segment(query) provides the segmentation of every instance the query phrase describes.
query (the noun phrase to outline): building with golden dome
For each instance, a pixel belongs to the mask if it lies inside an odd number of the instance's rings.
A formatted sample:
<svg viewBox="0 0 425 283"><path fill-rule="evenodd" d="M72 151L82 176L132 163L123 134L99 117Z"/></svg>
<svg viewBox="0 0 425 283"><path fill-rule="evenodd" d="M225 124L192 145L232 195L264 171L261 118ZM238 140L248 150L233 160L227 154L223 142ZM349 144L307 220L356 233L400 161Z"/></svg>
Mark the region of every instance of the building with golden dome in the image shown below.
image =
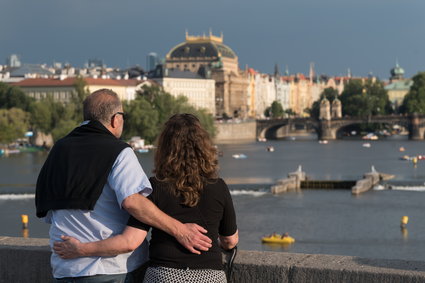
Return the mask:
<svg viewBox="0 0 425 283"><path fill-rule="evenodd" d="M177 45L170 50L166 56L165 68L169 69L194 72L206 78L210 78L215 80L215 109L217 117L225 114L229 116L242 117L246 117L247 113L247 92L248 82L246 77L239 68L238 63L238 57L234 51L223 43L223 34L220 37L212 35L211 31L209 35L197 36L190 36L186 31L186 41Z"/></svg>

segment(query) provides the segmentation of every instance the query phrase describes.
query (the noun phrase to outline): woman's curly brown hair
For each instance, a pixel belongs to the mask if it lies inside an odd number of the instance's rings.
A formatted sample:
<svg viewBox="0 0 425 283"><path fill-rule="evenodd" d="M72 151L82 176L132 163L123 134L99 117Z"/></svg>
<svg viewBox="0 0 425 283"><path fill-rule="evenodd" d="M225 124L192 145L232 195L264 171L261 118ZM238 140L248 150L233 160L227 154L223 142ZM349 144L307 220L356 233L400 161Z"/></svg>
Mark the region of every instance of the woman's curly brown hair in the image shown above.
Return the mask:
<svg viewBox="0 0 425 283"><path fill-rule="evenodd" d="M157 141L157 147L154 160L155 164L154 172L158 180L168 182L171 186L172 190L175 195L182 198L182 204L192 207L197 205L200 199L200 195L205 184L211 179L217 178L218 164L216 150L207 132L202 127L197 117L191 114L175 114L165 123L164 128Z"/></svg>

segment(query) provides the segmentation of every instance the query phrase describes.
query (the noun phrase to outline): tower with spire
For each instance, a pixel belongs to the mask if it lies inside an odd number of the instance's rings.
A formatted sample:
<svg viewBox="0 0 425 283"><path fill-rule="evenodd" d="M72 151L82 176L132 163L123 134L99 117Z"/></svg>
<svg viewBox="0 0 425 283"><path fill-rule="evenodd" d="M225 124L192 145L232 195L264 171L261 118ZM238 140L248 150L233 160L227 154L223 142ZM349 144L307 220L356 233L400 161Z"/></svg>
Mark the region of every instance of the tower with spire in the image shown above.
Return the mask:
<svg viewBox="0 0 425 283"><path fill-rule="evenodd" d="M397 59L396 60L395 67L390 70L391 75L389 79L389 83L384 87L387 91L389 99L390 100L395 111L398 111L398 107L402 104L404 98L410 89L410 88L413 83L411 79L404 78L405 71L400 66Z"/></svg>
<svg viewBox="0 0 425 283"><path fill-rule="evenodd" d="M279 69L278 64L275 64L274 69L274 77L276 78L280 76L280 72Z"/></svg>
<svg viewBox="0 0 425 283"><path fill-rule="evenodd" d="M314 66L314 62L312 62L310 63L309 76L310 82L313 82L314 81L315 73Z"/></svg>
<svg viewBox="0 0 425 283"><path fill-rule="evenodd" d="M391 69L390 74L391 74L390 81L391 82L402 80L404 80L404 73L405 73L404 69L400 67L397 59L396 58L396 63L395 67Z"/></svg>

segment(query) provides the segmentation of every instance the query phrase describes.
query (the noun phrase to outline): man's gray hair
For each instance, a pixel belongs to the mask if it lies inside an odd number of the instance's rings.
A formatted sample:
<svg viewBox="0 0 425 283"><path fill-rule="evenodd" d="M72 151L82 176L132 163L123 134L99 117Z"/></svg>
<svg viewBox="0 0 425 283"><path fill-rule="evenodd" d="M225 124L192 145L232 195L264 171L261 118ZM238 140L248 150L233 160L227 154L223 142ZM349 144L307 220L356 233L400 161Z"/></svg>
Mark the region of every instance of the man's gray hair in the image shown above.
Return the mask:
<svg viewBox="0 0 425 283"><path fill-rule="evenodd" d="M91 94L84 100L83 105L83 110L84 120L96 120L104 124L109 123L111 118L122 105L120 100L117 94L113 91L109 89L99 89Z"/></svg>

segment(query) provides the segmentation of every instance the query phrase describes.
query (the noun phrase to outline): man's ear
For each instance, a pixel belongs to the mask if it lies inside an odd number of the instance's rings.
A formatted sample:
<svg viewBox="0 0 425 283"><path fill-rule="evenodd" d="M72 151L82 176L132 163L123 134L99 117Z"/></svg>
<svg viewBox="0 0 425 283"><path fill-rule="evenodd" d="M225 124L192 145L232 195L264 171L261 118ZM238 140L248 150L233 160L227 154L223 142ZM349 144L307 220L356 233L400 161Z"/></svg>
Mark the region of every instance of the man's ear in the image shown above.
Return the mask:
<svg viewBox="0 0 425 283"><path fill-rule="evenodd" d="M110 124L112 128L116 128L117 126L117 124L116 115L114 115L111 117Z"/></svg>

